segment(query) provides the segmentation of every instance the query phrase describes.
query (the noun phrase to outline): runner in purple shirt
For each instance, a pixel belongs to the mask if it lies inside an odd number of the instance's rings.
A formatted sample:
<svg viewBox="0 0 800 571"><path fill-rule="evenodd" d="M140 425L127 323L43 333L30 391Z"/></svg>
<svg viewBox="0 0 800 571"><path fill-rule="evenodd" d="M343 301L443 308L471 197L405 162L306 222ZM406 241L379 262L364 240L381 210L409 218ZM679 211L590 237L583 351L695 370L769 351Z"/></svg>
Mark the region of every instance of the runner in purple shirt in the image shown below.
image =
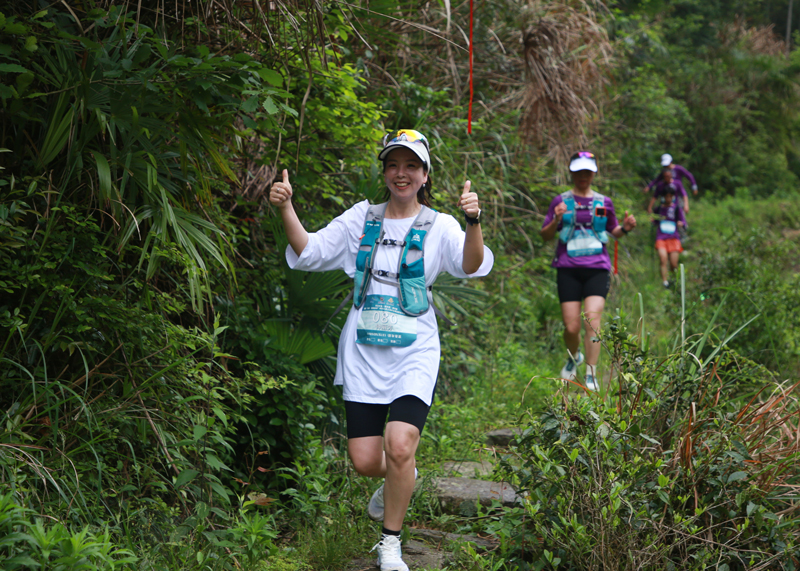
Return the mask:
<svg viewBox="0 0 800 571"><path fill-rule="evenodd" d="M580 352L581 310L582 304L587 318L587 333L584 337L585 361L587 365L584 381L587 390L599 390L599 382L596 369L601 345L592 340L600 329L602 314L609 289L611 264L606 245L609 233L618 239L636 228L636 219L626 211L620 225L615 213L613 202L592 190L591 183L597 170L597 163L593 154L585 151L572 155L569 166L574 185L572 190L555 197L551 202L540 233L546 242L558 235L555 258L552 265L556 268L558 293L565 327L564 338L568 351L568 360L561 372L561 377L568 380L573 379L584 360L584 355Z"/></svg>
<svg viewBox="0 0 800 571"><path fill-rule="evenodd" d="M647 209L648 213L652 214L655 203L663 197L666 192L671 192L675 195L677 204L685 213L688 213L688 196L686 191L681 182L674 178L672 170L666 167L662 173L662 180L655 184L651 200Z"/></svg>
<svg viewBox="0 0 800 571"><path fill-rule="evenodd" d="M670 288L669 272L677 270L680 254L683 250L681 239L680 230L687 227L686 219L682 210L678 205L674 191L667 187L660 203L654 211L653 222L656 228L656 236L655 247L659 255L662 281L664 287Z"/></svg>
<svg viewBox="0 0 800 571"><path fill-rule="evenodd" d="M674 163L671 155L667 154L663 154L661 158L662 173L659 173L658 177L643 188L643 192L649 192L656 184L662 180L663 168L670 168L673 172L673 177L682 183L685 177L691 184L691 189L694 195L698 195L698 187L695 178L690 171L684 167Z"/></svg>

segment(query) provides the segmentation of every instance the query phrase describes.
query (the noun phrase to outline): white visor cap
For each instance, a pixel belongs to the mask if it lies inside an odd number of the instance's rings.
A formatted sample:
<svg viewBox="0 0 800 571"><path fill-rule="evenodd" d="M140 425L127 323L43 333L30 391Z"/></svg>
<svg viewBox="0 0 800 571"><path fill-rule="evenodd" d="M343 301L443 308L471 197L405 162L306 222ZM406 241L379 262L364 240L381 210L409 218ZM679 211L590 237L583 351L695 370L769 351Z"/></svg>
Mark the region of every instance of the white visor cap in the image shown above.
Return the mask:
<svg viewBox="0 0 800 571"><path fill-rule="evenodd" d="M425 145L417 142L399 141L391 144L382 149L378 156L379 160L385 160L391 151L403 147L412 150L423 163L426 171L431 171L431 164L429 154Z"/></svg>
<svg viewBox="0 0 800 571"><path fill-rule="evenodd" d="M597 162L593 154L586 152L580 152L573 156L570 162L569 169L572 172L577 172L583 170L588 170L595 173L598 172Z"/></svg>
<svg viewBox="0 0 800 571"><path fill-rule="evenodd" d="M661 157L661 166L668 166L672 164L673 160L672 156L669 154L663 154Z"/></svg>
<svg viewBox="0 0 800 571"><path fill-rule="evenodd" d="M402 147L412 150L423 163L426 171L430 172L432 168L428 146L427 138L420 132L412 129L401 129L385 135L383 143L384 147L378 155L378 159L383 161L392 150Z"/></svg>

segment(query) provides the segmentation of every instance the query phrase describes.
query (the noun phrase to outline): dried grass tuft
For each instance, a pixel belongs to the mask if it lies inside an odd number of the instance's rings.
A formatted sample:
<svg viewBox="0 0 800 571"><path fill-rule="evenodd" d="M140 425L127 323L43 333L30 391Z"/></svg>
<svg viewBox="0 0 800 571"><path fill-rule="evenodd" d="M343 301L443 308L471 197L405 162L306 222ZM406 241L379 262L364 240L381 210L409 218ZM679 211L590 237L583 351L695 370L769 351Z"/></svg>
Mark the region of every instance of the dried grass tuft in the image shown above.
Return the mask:
<svg viewBox="0 0 800 571"><path fill-rule="evenodd" d="M600 90L607 81L607 73L613 64L613 50L606 31L599 21L599 13L606 10L603 2L583 0L564 0L557 2L534 0L529 3L526 12L527 18L531 23L525 27L523 39L523 54L526 71L526 84L520 105L524 109L521 127L524 138L530 143L547 149L547 156L558 164L564 164L575 150L587 146L589 126L598 118Z"/></svg>
<svg viewBox="0 0 800 571"><path fill-rule="evenodd" d="M775 32L773 23L767 26L748 26L745 20L739 17L732 22L721 27L718 36L724 48L739 47L753 54L773 56L783 56L787 53L786 42Z"/></svg>

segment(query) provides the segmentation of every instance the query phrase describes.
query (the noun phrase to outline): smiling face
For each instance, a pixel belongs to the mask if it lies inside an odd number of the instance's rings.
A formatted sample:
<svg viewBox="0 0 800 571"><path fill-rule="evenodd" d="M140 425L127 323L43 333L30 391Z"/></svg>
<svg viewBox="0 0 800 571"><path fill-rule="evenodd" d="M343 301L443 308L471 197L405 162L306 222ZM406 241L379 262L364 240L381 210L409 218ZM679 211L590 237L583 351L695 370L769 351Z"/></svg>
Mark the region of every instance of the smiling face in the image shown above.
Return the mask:
<svg viewBox="0 0 800 571"><path fill-rule="evenodd" d="M595 173L589 170L578 170L580 171L571 172L575 189L581 192L585 192L589 190L592 181L595 175Z"/></svg>
<svg viewBox="0 0 800 571"><path fill-rule="evenodd" d="M414 152L407 148L400 148L392 150L384 160L384 171L385 183L391 194L392 199L403 201L416 200L417 191L427 182L428 177L422 162Z"/></svg>

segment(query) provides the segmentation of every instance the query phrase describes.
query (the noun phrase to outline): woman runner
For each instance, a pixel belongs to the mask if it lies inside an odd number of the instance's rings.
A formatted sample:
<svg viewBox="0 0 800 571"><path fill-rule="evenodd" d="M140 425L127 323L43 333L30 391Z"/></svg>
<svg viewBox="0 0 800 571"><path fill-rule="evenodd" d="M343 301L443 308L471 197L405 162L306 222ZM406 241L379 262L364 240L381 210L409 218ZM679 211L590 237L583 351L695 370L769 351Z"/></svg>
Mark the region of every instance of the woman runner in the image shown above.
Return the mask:
<svg viewBox="0 0 800 571"><path fill-rule="evenodd" d="M368 511L371 518L384 521L381 537L376 546L380 571L408 571L402 559L400 533L416 478L415 453L433 400L440 358L440 342L429 290L441 271L459 278L486 276L493 266L493 253L483 244L478 197L467 180L458 204L465 217L466 233L451 215L430 211L431 163L427 139L416 130L402 129L386 136L378 156L382 163L388 201L376 211L366 200L355 205L317 232L307 233L292 204L293 190L285 169L282 182L274 183L269 199L280 211L289 242L285 256L290 268L309 271L343 270L355 280L354 300L340 337L335 384L343 386L349 455L358 474L385 479L370 501ZM398 287L404 271L413 273ZM413 253L417 258L422 251L422 260L410 261ZM367 259L374 259L370 269Z"/></svg>
<svg viewBox="0 0 800 571"><path fill-rule="evenodd" d="M662 281L665 288L670 288L669 274L677 269L680 255L683 250L679 229L686 228L687 224L685 216L676 199L676 194L673 189L667 188L662 197L663 201L653 212L653 223L656 227L656 236L655 247L659 255Z"/></svg>
<svg viewBox="0 0 800 571"><path fill-rule="evenodd" d="M575 378L578 368L585 360L587 365L584 379L586 389L594 391L600 389L596 369L600 351L600 344L593 335L600 330L601 318L609 288L611 263L606 246L609 233L618 239L636 228L636 219L626 211L622 223L618 224L612 200L592 190L591 183L598 169L595 156L589 152L582 151L574 154L570 159L569 168L574 184L573 189L555 197L551 202L540 233L547 242L558 234L559 238L552 266L557 269L557 287L565 327L564 338L568 353L568 359L561 372L561 377L568 380ZM585 356L580 351L581 313L582 304L588 323L584 338Z"/></svg>

